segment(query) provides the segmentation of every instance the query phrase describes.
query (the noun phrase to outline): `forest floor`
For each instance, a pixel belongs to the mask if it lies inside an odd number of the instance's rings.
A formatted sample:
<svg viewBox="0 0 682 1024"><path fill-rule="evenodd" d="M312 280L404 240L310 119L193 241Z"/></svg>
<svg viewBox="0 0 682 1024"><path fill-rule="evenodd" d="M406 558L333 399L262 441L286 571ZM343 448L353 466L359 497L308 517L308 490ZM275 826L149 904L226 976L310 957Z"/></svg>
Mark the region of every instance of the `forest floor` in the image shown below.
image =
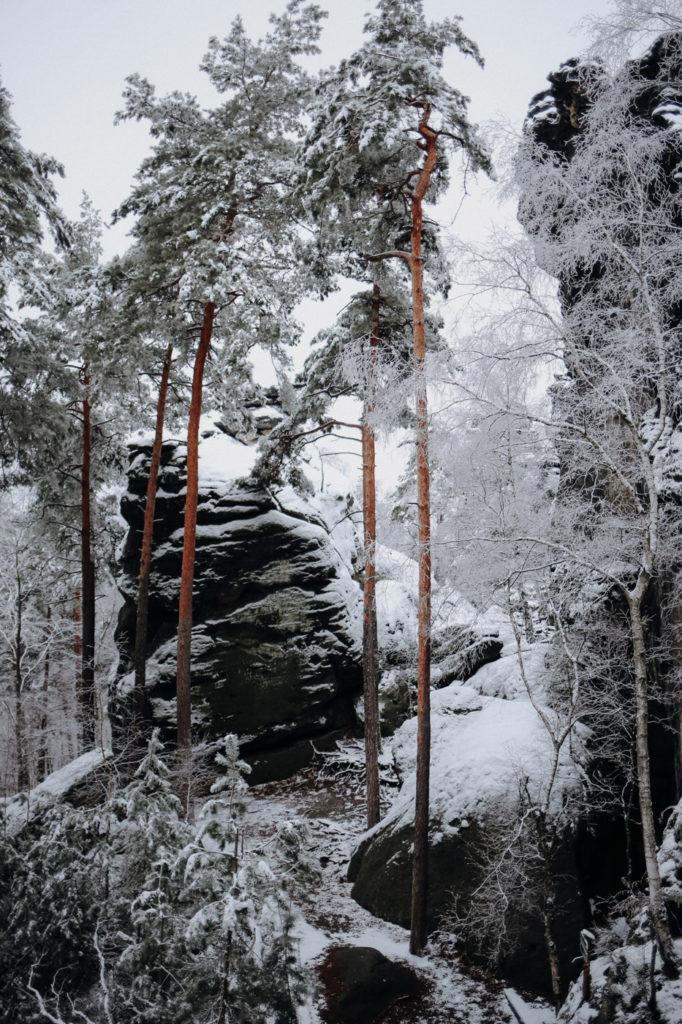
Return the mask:
<svg viewBox="0 0 682 1024"><path fill-rule="evenodd" d="M330 949L341 946L373 947L392 961L409 967L423 984L422 995L399 999L379 1017L369 1018L385 1024L505 1024L522 1020L524 1024L547 1024L554 1019L553 1009L542 1003L530 1004L465 963L429 945L425 955L417 958L408 952L409 932L397 925L378 919L351 899L351 886L346 877L350 855L365 826L364 793L351 779L325 779L314 765L285 780L251 787L246 818L248 843L266 841L278 820L305 818L312 833L313 847L318 852L322 873L321 885L301 908L298 926L301 962L318 969ZM299 1024L322 1024L326 1001L321 990L317 998L299 1010ZM515 1003L516 1014L511 1013L508 997Z"/></svg>

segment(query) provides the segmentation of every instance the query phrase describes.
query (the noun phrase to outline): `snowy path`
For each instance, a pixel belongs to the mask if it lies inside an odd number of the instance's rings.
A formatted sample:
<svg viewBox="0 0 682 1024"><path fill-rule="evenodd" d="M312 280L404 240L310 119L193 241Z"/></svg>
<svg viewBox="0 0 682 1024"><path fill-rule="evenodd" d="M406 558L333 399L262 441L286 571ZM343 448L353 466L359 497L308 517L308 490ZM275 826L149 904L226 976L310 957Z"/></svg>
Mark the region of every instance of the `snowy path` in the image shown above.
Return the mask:
<svg viewBox="0 0 682 1024"><path fill-rule="evenodd" d="M427 992L422 998L412 997L395 1004L382 1018L382 1024L505 1024L518 1020L511 1013L501 985L496 989L473 972L431 950L427 956L418 958L408 953L409 933L400 927L376 918L352 900L346 874L349 857L355 842L364 829L364 803L354 786L318 779L315 769L307 769L290 779L251 788L247 815L247 835L253 840L267 838L277 820L296 817L307 819L312 830L314 847L318 850L323 872L322 884L308 904L301 908L302 919L298 929L301 940L300 953L303 961L312 965L320 964L329 947L349 945L374 947L390 959L407 965L426 982ZM525 1024L544 1024L552 1019L547 1008L531 1008L519 1001ZM300 1024L321 1024L318 1008L312 1006L302 1007L299 1018Z"/></svg>

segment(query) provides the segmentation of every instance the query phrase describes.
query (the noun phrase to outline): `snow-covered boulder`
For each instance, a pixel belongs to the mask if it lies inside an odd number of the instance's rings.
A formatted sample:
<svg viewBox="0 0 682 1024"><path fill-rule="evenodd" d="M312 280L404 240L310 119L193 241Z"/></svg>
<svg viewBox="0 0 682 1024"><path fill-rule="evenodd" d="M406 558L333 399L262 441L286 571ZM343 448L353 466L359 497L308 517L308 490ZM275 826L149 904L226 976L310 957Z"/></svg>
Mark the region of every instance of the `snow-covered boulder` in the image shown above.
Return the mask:
<svg viewBox="0 0 682 1024"><path fill-rule="evenodd" d="M456 682L432 694L430 835L428 920L431 931L441 925L456 900L460 913L465 913L486 873L483 863L505 817L511 821L525 792L531 803L546 804L546 787L552 771L553 747L546 729L529 699L485 695L477 687L478 676L500 675L499 667L505 661L509 691L515 690L511 658L481 669L467 684ZM381 822L364 835L349 864L353 898L376 915L409 927L415 789L416 719L409 719L397 732L393 741L394 762L402 783L401 790ZM517 934L515 947L503 955L501 966L506 976L539 992L548 989L549 979L541 920L531 909L513 924ZM584 922L571 841L567 838L556 850L552 867L561 904L561 925L556 937L564 965L576 955L577 936ZM553 780L547 814L560 816L566 798L578 784L576 772L566 746ZM541 674L545 653L541 649L531 652L530 664Z"/></svg>
<svg viewBox="0 0 682 1024"><path fill-rule="evenodd" d="M411 714L414 706L416 678L418 595L418 565L412 558L383 545L377 545L376 554L377 581L376 586L378 638L381 671L380 696L382 735L390 735ZM466 681L483 666L498 659L503 648L497 625L480 618L473 606L460 595L446 591L434 579L432 590L431 682L434 687L445 687L454 680Z"/></svg>
<svg viewBox="0 0 682 1024"><path fill-rule="evenodd" d="M110 781L111 764L113 755L111 750L96 748L86 752L49 775L30 791L20 793L8 798L0 798L0 824L9 836L15 835L27 824L46 810L60 803L69 803L77 805L100 799Z"/></svg>
<svg viewBox="0 0 682 1024"><path fill-rule="evenodd" d="M200 448L199 496L193 602L192 663L193 723L196 735L214 739L229 731L237 733L249 750L279 747L349 725L353 720L352 696L361 684L360 658L361 590L350 574L352 538L347 532L348 494L327 484L324 494L304 498L290 487L274 490L264 489L247 481L257 454L255 438L244 442L204 420ZM176 637L185 494L184 442L164 441L157 504L150 594L147 679L151 717L170 734L175 728ZM131 662L134 640L137 575L151 442L131 444L128 490L120 505L129 528L122 553L120 586L125 598L117 631L125 669L118 683L119 698L132 688Z"/></svg>

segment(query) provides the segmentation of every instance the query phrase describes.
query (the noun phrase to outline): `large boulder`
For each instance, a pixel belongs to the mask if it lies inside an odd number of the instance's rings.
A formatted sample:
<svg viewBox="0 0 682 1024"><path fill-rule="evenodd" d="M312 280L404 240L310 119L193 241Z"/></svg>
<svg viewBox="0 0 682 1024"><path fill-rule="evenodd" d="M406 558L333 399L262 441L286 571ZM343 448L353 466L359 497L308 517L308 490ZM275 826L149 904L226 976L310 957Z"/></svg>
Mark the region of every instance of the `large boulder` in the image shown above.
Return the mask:
<svg viewBox="0 0 682 1024"><path fill-rule="evenodd" d="M389 736L413 713L416 701L417 655L419 572L417 563L405 554L382 545L377 545L376 554L377 583L376 588L379 655L381 671L379 690L382 735ZM466 681L483 666L499 659L503 646L497 623L488 616L480 616L472 605L458 593L440 587L435 578L432 582L431 685L437 688L445 687L455 680Z"/></svg>
<svg viewBox="0 0 682 1024"><path fill-rule="evenodd" d="M5 834L10 837L16 835L29 823L56 805L66 803L75 807L92 806L101 802L110 785L113 768L113 755L110 749L96 748L86 752L49 775L32 789L12 796L0 798L0 821Z"/></svg>
<svg viewBox="0 0 682 1024"><path fill-rule="evenodd" d="M386 1019L387 1012L396 1002L419 998L425 990L424 982L407 966L390 960L377 950L371 947L340 946L330 949L318 970L324 993L326 1006L321 1012L322 1019L328 1024L378 1024Z"/></svg>
<svg viewBox="0 0 682 1024"><path fill-rule="evenodd" d="M555 767L549 734L529 700L523 697L518 663L511 657L483 667L467 684L458 681L432 693L428 917L429 931L442 927L459 932L469 953L487 956L500 937L498 965L504 976L539 993L549 993L550 979L537 883L535 851L527 844L527 897L506 920L501 886L498 907L494 890L495 878L511 872L519 884L518 861L503 858L506 842L512 859L521 856L525 846L514 841L522 817L542 808L547 822L559 822L551 839L550 872L555 879L553 928L561 962L568 978L584 919L584 906L579 891L573 845L564 810L579 786L578 775L566 748ZM383 820L362 838L350 862L349 871L353 897L373 914L409 927L415 790L416 719L410 719L398 731L393 740L394 759L403 787ZM526 654L526 673L538 680L545 672L546 647L540 644ZM459 929L457 925L474 908L481 927ZM494 870L494 848L500 850L500 865ZM547 788L551 779L552 795L547 801Z"/></svg>
<svg viewBox="0 0 682 1024"><path fill-rule="evenodd" d="M354 715L351 698L361 685L360 652L361 592L349 569L352 540L344 532L349 495L337 492L305 497L288 487L276 491L257 486L248 480L257 449L209 423L202 432L193 603L192 658L192 711L195 733L210 739L231 731L238 734L247 750L279 747L352 724ZM167 440L163 445L157 504L150 590L147 675L150 716L169 735L174 731L177 625L186 479L184 443ZM122 552L120 586L125 599L117 634L125 668L117 686L119 698L132 688L136 588L151 442L143 441L130 446L129 486L120 507L129 528Z"/></svg>

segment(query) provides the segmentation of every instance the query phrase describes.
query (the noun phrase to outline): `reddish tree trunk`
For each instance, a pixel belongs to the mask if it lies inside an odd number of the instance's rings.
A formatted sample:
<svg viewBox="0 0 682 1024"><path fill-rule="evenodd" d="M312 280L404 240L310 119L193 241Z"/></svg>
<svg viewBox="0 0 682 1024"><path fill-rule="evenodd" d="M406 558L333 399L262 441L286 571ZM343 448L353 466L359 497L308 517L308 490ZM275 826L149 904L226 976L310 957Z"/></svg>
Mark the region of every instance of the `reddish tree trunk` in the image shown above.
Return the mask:
<svg viewBox="0 0 682 1024"><path fill-rule="evenodd" d="M180 785L180 795L186 814L189 809L189 794L191 751L191 708L190 691L191 667L192 594L195 554L196 532L196 517L198 497L198 448L204 368L210 345L215 309L214 303L209 302L205 307L199 346L197 352L194 369L188 430L187 453L187 481L178 629L177 666L177 741L179 757Z"/></svg>
<svg viewBox="0 0 682 1024"><path fill-rule="evenodd" d="M81 612L82 631L80 697L84 745L89 746L95 742L95 677L94 670L95 648L95 571L92 553L91 484L91 460L92 442L91 409L89 392L90 378L86 367L83 377L85 391L82 403L83 453L81 484Z"/></svg>
<svg viewBox="0 0 682 1024"><path fill-rule="evenodd" d="M373 291L373 313L368 370L367 392L365 398L362 429L363 489L364 559L363 676L367 803L367 816L368 828L372 827L380 820L380 796L378 760L380 745L380 730L378 696L378 677L375 550L376 546L375 432L371 422L375 398L376 352L378 345L380 290L375 283Z"/></svg>
<svg viewBox="0 0 682 1024"><path fill-rule="evenodd" d="M429 778L430 772L430 664L431 594L430 515L427 386L425 371L425 344L421 242L422 238L422 202L437 160L436 135L428 126L429 109L424 106L419 126L425 158L412 197L412 222L410 264L412 291L416 416L418 533L419 554L418 655L417 679L418 693L418 708L415 825L412 886L410 950L414 954L421 955L426 939L426 916L428 881Z"/></svg>
<svg viewBox="0 0 682 1024"><path fill-rule="evenodd" d="M169 378L172 361L173 345L169 344L165 355L158 398L155 433L147 488L140 561L136 622L134 663L135 675L135 706L134 711L136 740L140 739L145 719L146 703L145 685L146 681L146 654L150 573L155 506L162 446L165 410Z"/></svg>

